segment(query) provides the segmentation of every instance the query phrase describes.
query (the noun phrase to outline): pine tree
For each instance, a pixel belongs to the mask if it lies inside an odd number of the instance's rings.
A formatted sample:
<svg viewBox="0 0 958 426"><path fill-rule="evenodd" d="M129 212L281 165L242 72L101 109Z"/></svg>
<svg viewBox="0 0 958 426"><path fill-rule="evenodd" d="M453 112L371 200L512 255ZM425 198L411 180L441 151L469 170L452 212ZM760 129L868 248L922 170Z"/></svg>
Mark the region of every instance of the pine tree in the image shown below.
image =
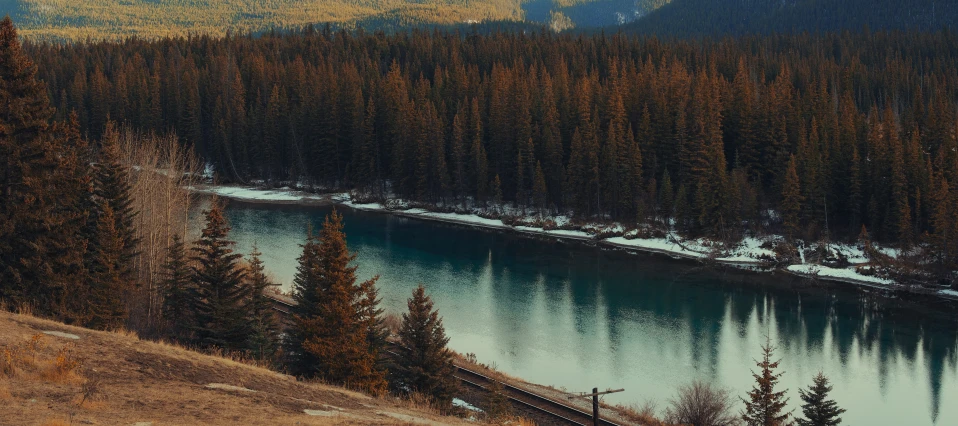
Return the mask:
<svg viewBox="0 0 958 426"><path fill-rule="evenodd" d="M179 342L187 342L191 340L189 334L192 327L192 312L190 308L191 296L194 291L191 274L186 254L185 245L178 235L174 235L173 240L167 252L166 259L162 267L163 278L160 284L164 297L162 308L162 316L168 327L168 335Z"/></svg>
<svg viewBox="0 0 958 426"><path fill-rule="evenodd" d="M659 202L658 202L662 217L667 225L673 216L674 214L674 191L670 175L667 169L663 173L661 188L658 190L659 198Z"/></svg>
<svg viewBox="0 0 958 426"><path fill-rule="evenodd" d="M49 104L45 85L36 78L36 68L22 51L17 31L9 17L5 17L0 23L0 104L4 108L0 115L0 298L12 304L32 304L40 314L53 314L63 302L68 279L63 275L72 272L61 263L63 243L74 237L60 232L64 230L55 207L65 200L56 200L51 188L57 164L58 147L54 139L46 137L53 111Z"/></svg>
<svg viewBox="0 0 958 426"><path fill-rule="evenodd" d="M775 387L783 373L775 373L780 361L771 361L775 349L768 338L766 342L762 347L763 356L762 360L755 363L761 369L760 373L752 373L756 383L752 390L748 392L748 399L743 399L746 408L742 413L742 419L747 426L784 426L789 425L790 412L783 412L789 399L785 397L785 391L776 392Z"/></svg>
<svg viewBox="0 0 958 426"><path fill-rule="evenodd" d="M533 198L536 207L540 213L546 209L548 200L548 189L546 183L546 179L541 166L541 163L537 162L535 168L535 174L533 182Z"/></svg>
<svg viewBox="0 0 958 426"><path fill-rule="evenodd" d="M482 137L482 125L479 110L478 101L474 98L470 108L471 119L470 120L470 130L469 135L471 139L470 157L471 167L469 169L475 196L479 202L485 202L489 192L488 187L488 160Z"/></svg>
<svg viewBox="0 0 958 426"><path fill-rule="evenodd" d="M195 286L191 305L195 321L192 326L196 344L205 348L217 348L228 351L241 351L246 349L251 333L251 322L246 316L245 304L250 295L250 288L246 283L246 273L238 263L242 256L233 251L234 242L227 239L230 229L222 213L222 207L215 204L206 214L206 226L202 232L202 237L194 243L191 269Z"/></svg>
<svg viewBox="0 0 958 426"><path fill-rule="evenodd" d="M371 392L381 392L385 387L384 372L379 369L378 355L370 343L370 327L369 310L364 308L364 301L370 298L369 288L375 283L376 277L357 286L355 274L356 266L349 266L356 256L348 252L341 216L334 210L326 219L318 239L310 238L304 246L304 252L300 259L300 266L294 284L294 297L300 305L294 311L293 342L302 344L299 348L290 348L300 356L294 358L292 367L298 374L321 377L330 382L355 386Z"/></svg>
<svg viewBox="0 0 958 426"><path fill-rule="evenodd" d="M415 392L427 395L439 406L445 408L450 407L458 382L454 376L455 370L452 354L447 348L448 341L440 318L430 297L426 295L424 287L420 285L408 301L408 313L404 313L398 335L400 346L395 362L395 367L391 375L391 385L402 392Z"/></svg>
<svg viewBox="0 0 958 426"><path fill-rule="evenodd" d="M493 179L490 185L491 189L491 194L493 202L497 211L502 207L503 199L503 195L501 187L501 181L497 173Z"/></svg>
<svg viewBox="0 0 958 426"><path fill-rule="evenodd" d="M319 336L321 332L319 318L326 288L322 287L320 264L320 244L319 235L314 233L312 226L308 226L305 244L301 244L302 252L298 260L297 272L294 277L292 297L297 302L290 312L293 318L293 326L288 330L286 339L284 339L285 347L286 364L292 374L300 376L313 377L320 374L320 367L319 360L312 354L303 350L303 345L306 340Z"/></svg>
<svg viewBox="0 0 958 426"><path fill-rule="evenodd" d="M254 243L253 250L249 255L249 271L247 275L250 297L246 305L247 316L251 319L252 332L249 338L249 347L254 357L263 360L272 360L278 348L280 331L273 308L271 299L266 296L266 292L277 285L270 281L266 275L264 263L260 258L261 254Z"/></svg>
<svg viewBox="0 0 958 426"><path fill-rule="evenodd" d="M803 389L799 390L800 396L803 402L802 407L804 418L797 419L798 426L834 426L839 425L842 421L839 416L846 411L838 406L835 401L828 398L832 388L827 377L823 373L819 372L817 376L813 378L813 384L807 390Z"/></svg>
<svg viewBox="0 0 958 426"><path fill-rule="evenodd" d="M134 227L134 219L137 213L133 210L132 190L128 167L122 163L119 142L119 134L114 123L110 122L106 126L94 169L94 196L112 209L114 220L114 227L121 242L121 252L118 258L118 272L125 281L132 284L135 279L134 261L138 253L139 238Z"/></svg>
<svg viewBox="0 0 958 426"><path fill-rule="evenodd" d="M123 297L130 288L130 283L124 275L125 268L122 261L124 242L116 227L115 215L107 202L101 201L96 222L94 243L90 245L91 259L88 280L89 291L87 301L87 310L84 314L86 327L104 330L110 330L120 328L127 316L127 312Z"/></svg>
<svg viewBox="0 0 958 426"><path fill-rule="evenodd" d="M486 390L486 396L481 406L481 408L485 414L488 420L495 421L501 420L512 415L512 408L509 401L502 383L493 379L490 385Z"/></svg>
<svg viewBox="0 0 958 426"><path fill-rule="evenodd" d="M790 238L794 238L800 231L800 222L801 204L803 200L798 176L795 156L793 155L790 160L785 175L785 180L783 187L781 210L784 226L787 234Z"/></svg>

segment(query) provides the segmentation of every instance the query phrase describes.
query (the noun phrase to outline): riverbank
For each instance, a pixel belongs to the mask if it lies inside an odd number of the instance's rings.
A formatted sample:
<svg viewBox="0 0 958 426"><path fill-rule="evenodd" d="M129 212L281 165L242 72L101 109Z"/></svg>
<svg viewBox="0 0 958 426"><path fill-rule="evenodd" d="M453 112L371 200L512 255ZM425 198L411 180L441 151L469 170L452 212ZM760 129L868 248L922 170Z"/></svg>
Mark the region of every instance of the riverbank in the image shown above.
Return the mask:
<svg viewBox="0 0 958 426"><path fill-rule="evenodd" d="M573 240L603 248L659 254L677 258L760 271L779 270L792 275L813 280L843 283L893 293L915 293L954 301L958 301L958 291L947 289L918 289L900 284L891 279L861 273L870 262L862 247L843 243L829 243L828 252L847 260L848 267L833 267L806 260L805 252L813 251L814 245L799 251L799 262L783 265L774 247L785 240L781 236L747 237L733 247L723 247L705 239L684 239L670 233L663 236L639 235L639 230L626 230L622 225L591 223L573 225L567 216L540 217L521 214L518 210L506 208L494 209L471 209L471 213L456 213L438 212L410 206L402 202L393 202L389 204L356 202L349 193L317 194L289 188L263 189L236 186L204 185L192 188L195 192L209 194L251 203L307 205L321 206L336 205L363 211L376 212L421 220L434 221L473 227L567 240ZM878 248L885 255L895 259L899 254L897 250L889 248ZM509 224L494 216L493 211L509 218Z"/></svg>

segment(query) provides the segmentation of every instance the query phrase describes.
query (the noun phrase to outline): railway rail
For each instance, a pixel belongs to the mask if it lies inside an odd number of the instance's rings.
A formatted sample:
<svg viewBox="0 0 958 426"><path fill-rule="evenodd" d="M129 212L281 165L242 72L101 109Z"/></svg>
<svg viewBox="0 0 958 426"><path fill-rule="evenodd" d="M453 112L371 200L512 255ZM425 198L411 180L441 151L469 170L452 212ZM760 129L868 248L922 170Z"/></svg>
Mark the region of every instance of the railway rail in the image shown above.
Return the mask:
<svg viewBox="0 0 958 426"><path fill-rule="evenodd" d="M571 405L562 403L500 381L509 401L517 406L522 407L554 420L554 424L589 426L593 424L592 414ZM467 386L483 391L488 391L489 387L495 379L461 366L457 366L456 377ZM281 315L288 318L290 310L296 303L292 300L281 296L267 295L274 303L273 308ZM606 419L600 419L599 424L605 426L619 426L618 424ZM391 355L395 355L394 351L387 350Z"/></svg>

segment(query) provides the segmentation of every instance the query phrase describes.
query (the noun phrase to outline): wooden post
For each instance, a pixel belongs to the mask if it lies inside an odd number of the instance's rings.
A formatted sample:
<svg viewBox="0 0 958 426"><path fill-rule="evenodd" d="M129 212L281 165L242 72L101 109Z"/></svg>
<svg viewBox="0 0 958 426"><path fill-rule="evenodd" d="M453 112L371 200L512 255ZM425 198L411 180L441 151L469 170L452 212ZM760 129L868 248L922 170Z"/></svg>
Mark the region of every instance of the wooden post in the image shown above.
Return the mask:
<svg viewBox="0 0 958 426"><path fill-rule="evenodd" d="M599 426L599 418L600 420L599 411L599 397L598 388L593 388L592 392L593 402L593 426Z"/></svg>
<svg viewBox="0 0 958 426"><path fill-rule="evenodd" d="M612 390L608 390L603 392L599 392L597 388L593 388L592 393L585 393L573 394L568 397L570 399L577 397L584 397L586 398L591 397L593 406L593 426L600 426L599 401L599 396L624 391L624 389Z"/></svg>

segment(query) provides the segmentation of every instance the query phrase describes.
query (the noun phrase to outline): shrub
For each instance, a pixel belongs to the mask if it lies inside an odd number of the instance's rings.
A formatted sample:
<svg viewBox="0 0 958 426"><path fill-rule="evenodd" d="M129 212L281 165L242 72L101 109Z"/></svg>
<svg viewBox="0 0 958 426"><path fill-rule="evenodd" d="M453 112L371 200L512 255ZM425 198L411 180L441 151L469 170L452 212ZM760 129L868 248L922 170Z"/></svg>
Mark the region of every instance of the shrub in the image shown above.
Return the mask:
<svg viewBox="0 0 958 426"><path fill-rule="evenodd" d="M738 425L739 421L733 410L733 401L728 391L716 388L705 382L696 381L689 385L681 387L675 399L670 400L670 405L666 411L665 417L667 422L679 424L692 424L696 426L727 426Z"/></svg>

